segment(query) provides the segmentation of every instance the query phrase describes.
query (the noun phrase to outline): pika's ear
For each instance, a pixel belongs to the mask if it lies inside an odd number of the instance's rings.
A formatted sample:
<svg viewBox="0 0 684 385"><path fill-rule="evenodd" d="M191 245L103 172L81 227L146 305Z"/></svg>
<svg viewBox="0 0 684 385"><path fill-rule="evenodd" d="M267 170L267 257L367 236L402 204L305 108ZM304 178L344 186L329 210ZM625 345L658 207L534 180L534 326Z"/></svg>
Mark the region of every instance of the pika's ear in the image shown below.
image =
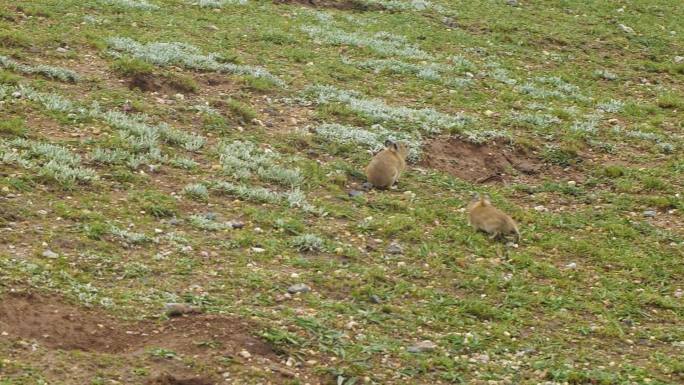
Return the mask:
<svg viewBox="0 0 684 385"><path fill-rule="evenodd" d="M393 150L397 152L399 151L399 145L395 142L394 141L391 145L392 150Z"/></svg>
<svg viewBox="0 0 684 385"><path fill-rule="evenodd" d="M474 191L471 195L471 200L475 201L480 199L480 197L479 193L475 192Z"/></svg>
<svg viewBox="0 0 684 385"><path fill-rule="evenodd" d="M384 142L385 147L389 148L389 147L393 145L395 143L392 140L388 139Z"/></svg>

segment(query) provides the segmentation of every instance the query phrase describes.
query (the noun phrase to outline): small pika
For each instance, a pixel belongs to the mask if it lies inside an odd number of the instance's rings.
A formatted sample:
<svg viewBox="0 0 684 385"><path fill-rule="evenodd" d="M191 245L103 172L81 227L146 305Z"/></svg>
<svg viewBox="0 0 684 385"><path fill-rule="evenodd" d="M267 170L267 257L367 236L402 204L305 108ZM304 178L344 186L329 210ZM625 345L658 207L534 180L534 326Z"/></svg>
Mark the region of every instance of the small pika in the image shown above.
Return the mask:
<svg viewBox="0 0 684 385"><path fill-rule="evenodd" d="M406 144L399 142L393 142L388 139L385 143L385 148L373 157L366 169L366 173L368 182L378 189L385 189L390 187L395 184L406 167L406 159L408 152Z"/></svg>
<svg viewBox="0 0 684 385"><path fill-rule="evenodd" d="M494 238L498 239L510 234L515 234L518 242L520 242L520 233L515 222L510 216L493 206L488 196L481 196L478 194L474 194L473 198L467 206L468 218L469 224L477 230L490 234L490 238Z"/></svg>

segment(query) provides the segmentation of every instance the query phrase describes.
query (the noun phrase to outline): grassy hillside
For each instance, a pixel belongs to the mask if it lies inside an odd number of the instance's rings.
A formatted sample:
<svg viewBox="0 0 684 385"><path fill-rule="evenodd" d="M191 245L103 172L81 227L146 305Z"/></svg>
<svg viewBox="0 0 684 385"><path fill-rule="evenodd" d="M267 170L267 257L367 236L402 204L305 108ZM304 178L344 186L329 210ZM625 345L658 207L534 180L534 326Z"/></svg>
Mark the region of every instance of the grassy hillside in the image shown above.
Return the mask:
<svg viewBox="0 0 684 385"><path fill-rule="evenodd" d="M0 384L311 384L684 384L684 16L680 0L620 1L290 0L0 0ZM468 227L464 208L473 192L486 193L519 223L523 240L518 244L494 241ZM410 146L410 167L393 190L365 191L363 168L387 139L402 140ZM189 313L176 318L164 308L170 303L187 304Z"/></svg>

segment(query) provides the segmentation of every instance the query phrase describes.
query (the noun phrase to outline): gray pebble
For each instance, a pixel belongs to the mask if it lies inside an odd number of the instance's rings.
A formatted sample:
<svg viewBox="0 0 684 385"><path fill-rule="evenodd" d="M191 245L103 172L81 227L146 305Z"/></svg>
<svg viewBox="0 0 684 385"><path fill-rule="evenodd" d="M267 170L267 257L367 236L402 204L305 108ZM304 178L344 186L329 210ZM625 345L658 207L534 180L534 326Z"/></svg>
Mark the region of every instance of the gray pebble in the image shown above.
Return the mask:
<svg viewBox="0 0 684 385"><path fill-rule="evenodd" d="M646 217L655 217L657 214L657 212L653 210L646 210L643 212L643 216Z"/></svg>
<svg viewBox="0 0 684 385"><path fill-rule="evenodd" d="M414 345L407 347L407 351L411 353L419 353L432 351L436 349L437 345L433 342L428 340L424 340Z"/></svg>
<svg viewBox="0 0 684 385"><path fill-rule="evenodd" d="M388 247L387 246L386 252L390 254L402 254L403 252L403 248L400 244L392 242Z"/></svg>
<svg viewBox="0 0 684 385"><path fill-rule="evenodd" d="M192 314L201 313L201 310L197 307L188 304L182 303L166 303L164 306L166 315L170 317L175 317L187 314Z"/></svg>
<svg viewBox="0 0 684 385"><path fill-rule="evenodd" d="M55 259L59 257L59 254L56 253L51 250L47 249L48 250L43 251L42 256L46 258Z"/></svg>
<svg viewBox="0 0 684 385"><path fill-rule="evenodd" d="M311 289L308 285L304 284L296 284L289 287L288 287L287 291L291 294L304 293L311 291Z"/></svg>
<svg viewBox="0 0 684 385"><path fill-rule="evenodd" d="M354 190L350 190L348 193L349 196L351 197L355 197L363 195L363 193L362 191Z"/></svg>

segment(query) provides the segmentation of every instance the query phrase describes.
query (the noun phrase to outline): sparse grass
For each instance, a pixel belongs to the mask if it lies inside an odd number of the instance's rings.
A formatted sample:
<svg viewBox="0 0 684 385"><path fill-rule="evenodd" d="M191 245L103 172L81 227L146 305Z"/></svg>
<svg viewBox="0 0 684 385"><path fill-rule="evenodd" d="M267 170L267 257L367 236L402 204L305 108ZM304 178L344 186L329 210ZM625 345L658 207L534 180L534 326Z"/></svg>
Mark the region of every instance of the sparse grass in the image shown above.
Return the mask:
<svg viewBox="0 0 684 385"><path fill-rule="evenodd" d="M675 1L588 2L470 1L357 0L346 9L264 1L178 0L0 1L0 56L4 58L0 79L0 305L6 309L15 295L33 305L40 296L61 312L66 302L74 316L59 318L70 341L100 341L99 346L136 346L124 351L56 349L63 334L30 329L36 315L20 310L0 317L0 384L151 384L158 372L243 384L507 384L677 384L682 382L684 246L683 68L684 9ZM490 194L495 205L515 217L523 236L517 246L496 242L471 230L463 211L472 190ZM411 163L394 190L364 190L364 167L386 139L407 141ZM207 313L166 319L165 303L191 303ZM162 85L157 93L128 89L134 76ZM60 68L81 75L81 82L55 76ZM416 353L415 344L428 339L437 347ZM311 290L295 294L289 288L303 283Z"/></svg>

